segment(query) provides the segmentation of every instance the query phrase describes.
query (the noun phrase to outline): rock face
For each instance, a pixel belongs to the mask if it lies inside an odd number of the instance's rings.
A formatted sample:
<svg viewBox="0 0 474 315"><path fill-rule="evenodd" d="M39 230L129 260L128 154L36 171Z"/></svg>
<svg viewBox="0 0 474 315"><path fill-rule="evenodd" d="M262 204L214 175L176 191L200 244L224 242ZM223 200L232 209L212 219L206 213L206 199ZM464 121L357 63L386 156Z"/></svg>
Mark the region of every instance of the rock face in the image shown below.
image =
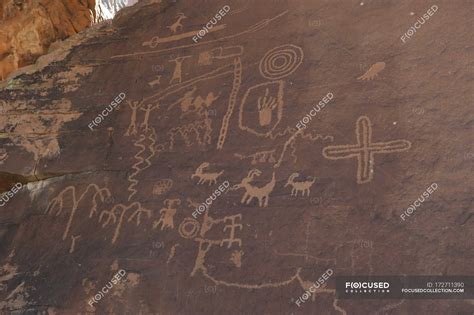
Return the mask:
<svg viewBox="0 0 474 315"><path fill-rule="evenodd" d="M0 86L0 189L7 192L19 181L23 187L1 202L0 218L0 310L8 314L356 314L469 314L474 310L473 300L369 300L337 299L334 278L341 275L474 275L472 244L474 233L472 186L473 134L471 55L474 49L468 2L440 0L437 11L413 35L400 39L429 7L424 1L237 1L233 2L203 1L197 10L195 2L149 0L121 10L111 24L98 24L72 36ZM96 19L90 12L94 2L78 1L78 7L30 8L31 1L7 1L2 8L4 23L11 23L8 42L23 48L8 63L14 65L41 53L57 38L72 35ZM295 302L329 269L334 272L314 295L299 306ZM438 188L409 216L400 216L434 182ZM34 12L35 19L22 17L24 11ZM55 25L69 22L71 28L57 29Z"/></svg>
<svg viewBox="0 0 474 315"><path fill-rule="evenodd" d="M0 5L0 80L4 80L9 74L18 68L33 63L40 56L45 54L52 43L58 40L62 40L83 30L93 24L112 18L119 9L132 4L137 1L119 0L105 0L97 1L93 0L79 1L47 0L1 0Z"/></svg>

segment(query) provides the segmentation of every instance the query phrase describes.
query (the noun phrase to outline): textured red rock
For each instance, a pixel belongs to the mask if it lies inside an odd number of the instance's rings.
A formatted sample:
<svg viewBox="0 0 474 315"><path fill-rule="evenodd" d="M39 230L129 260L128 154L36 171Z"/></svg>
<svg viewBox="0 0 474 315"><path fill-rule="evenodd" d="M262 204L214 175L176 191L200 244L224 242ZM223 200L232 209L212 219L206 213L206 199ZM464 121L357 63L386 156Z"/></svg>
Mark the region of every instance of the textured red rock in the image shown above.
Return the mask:
<svg viewBox="0 0 474 315"><path fill-rule="evenodd" d="M468 314L474 305L468 300L337 300L334 279L340 275L379 275L474 274L471 254L474 226L472 202L472 78L468 71L472 65L471 13L466 3L442 0L435 15L405 45L399 38L415 19L408 12L425 12L424 2L344 1L239 1L228 3L148 0L121 10L112 23L96 24L72 36L90 17L84 8L68 7L79 12L73 23L66 13L57 15L48 24L45 17L55 14L39 10L35 19L25 20L25 29L39 34L55 23L65 27L52 33L69 37L31 64L18 70L0 85L0 189L6 191L19 182L25 185L0 210L0 310L5 313L114 314ZM231 9L215 27L195 43L192 38L227 3ZM439 186L404 222L400 216L433 182ZM330 92L332 100L298 132L296 126ZM21 47L41 50L44 41L53 41L47 34ZM13 30L22 13L3 6L3 15L8 14ZM115 110L103 112L120 94L125 96ZM99 114L107 116L91 130L88 126ZM217 195L216 189L228 180L228 188ZM11 49L1 40L3 51Z"/></svg>

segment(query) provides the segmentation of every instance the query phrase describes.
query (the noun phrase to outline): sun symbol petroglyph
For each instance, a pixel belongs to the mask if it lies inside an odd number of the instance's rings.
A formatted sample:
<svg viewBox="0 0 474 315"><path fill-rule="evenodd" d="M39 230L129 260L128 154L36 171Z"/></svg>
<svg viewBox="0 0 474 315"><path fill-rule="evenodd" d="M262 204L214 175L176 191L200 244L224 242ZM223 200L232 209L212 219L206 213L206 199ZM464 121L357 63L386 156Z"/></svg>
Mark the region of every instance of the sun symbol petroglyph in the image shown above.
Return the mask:
<svg viewBox="0 0 474 315"><path fill-rule="evenodd" d="M351 145L334 145L328 146L323 149L323 156L328 159L332 160L336 160L353 158L357 158L358 163L357 170L357 183L361 184L369 182L373 179L374 169L374 158L375 154L386 154L407 151L411 146L411 142L406 140L397 140L386 142L372 142L372 128L370 120L367 116L360 116L356 123L356 132L357 144Z"/></svg>
<svg viewBox="0 0 474 315"><path fill-rule="evenodd" d="M191 175L191 179L193 179L196 177L199 179L197 184L204 184L207 182L209 186L217 183L217 181L218 177L222 175L224 171L221 171L217 173L206 173L205 174L204 169L208 168L210 165L208 162L204 162L196 169L195 173Z"/></svg>
<svg viewBox="0 0 474 315"><path fill-rule="evenodd" d="M275 186L276 181L275 176L275 172L273 172L271 181L265 185L261 187L254 186L250 183L255 180L255 178L261 175L261 171L257 169L253 169L249 171L246 177L242 179L241 183L235 185L230 188L230 190L236 190L242 188L246 190L240 202L248 204L255 198L257 199L260 207L268 207L269 195L273 190Z"/></svg>
<svg viewBox="0 0 474 315"><path fill-rule="evenodd" d="M386 64L383 62L378 62L374 64L373 64L364 74L356 79L360 80L371 80L375 78L385 67Z"/></svg>
<svg viewBox="0 0 474 315"><path fill-rule="evenodd" d="M200 229L200 223L196 220L192 218L185 218L180 224L178 230L179 234L184 238L188 239L193 238L197 235Z"/></svg>
<svg viewBox="0 0 474 315"><path fill-rule="evenodd" d="M291 195L294 196L298 196L298 192L301 192L303 197L306 195L309 196L311 187L314 183L317 180L313 176L311 180L294 182L296 181L295 180L299 175L299 173L294 173L289 176L289 177L287 182L284 187L291 186L292 188Z"/></svg>
<svg viewBox="0 0 474 315"><path fill-rule="evenodd" d="M278 46L268 51L264 56L260 62L259 66L260 74L265 78L271 80L275 80L280 79L289 75L296 71L303 61L303 51L300 47L290 44L286 44L284 45Z"/></svg>

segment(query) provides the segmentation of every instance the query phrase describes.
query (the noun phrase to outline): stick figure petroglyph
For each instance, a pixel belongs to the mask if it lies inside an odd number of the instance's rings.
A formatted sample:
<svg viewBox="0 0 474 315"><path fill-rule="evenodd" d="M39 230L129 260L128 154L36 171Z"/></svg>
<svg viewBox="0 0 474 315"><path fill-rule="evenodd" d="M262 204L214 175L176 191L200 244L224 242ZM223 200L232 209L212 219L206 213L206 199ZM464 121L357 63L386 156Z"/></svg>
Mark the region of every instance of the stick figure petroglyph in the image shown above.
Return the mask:
<svg viewBox="0 0 474 315"><path fill-rule="evenodd" d="M181 83L182 81L182 64L184 60L191 57L192 56L182 56L168 61L170 62L174 62L175 64L175 69L174 69L172 77L169 83L171 84L176 83Z"/></svg>

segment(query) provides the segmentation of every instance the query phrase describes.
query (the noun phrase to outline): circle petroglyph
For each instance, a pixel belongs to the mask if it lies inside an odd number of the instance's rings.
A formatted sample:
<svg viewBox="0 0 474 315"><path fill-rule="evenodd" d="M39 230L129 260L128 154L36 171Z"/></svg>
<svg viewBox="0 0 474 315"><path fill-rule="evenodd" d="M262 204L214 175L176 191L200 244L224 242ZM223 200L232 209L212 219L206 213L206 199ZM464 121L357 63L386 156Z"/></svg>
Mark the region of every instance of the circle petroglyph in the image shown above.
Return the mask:
<svg viewBox="0 0 474 315"><path fill-rule="evenodd" d="M273 80L280 79L289 75L293 73L300 66L303 61L303 51L300 47L290 44L285 44L287 45L278 46L268 51L265 55L260 62L259 67L260 72L263 77L267 79Z"/></svg>
<svg viewBox="0 0 474 315"><path fill-rule="evenodd" d="M196 236L199 230L200 226L199 222L197 220L190 218L186 218L180 223L179 228L179 234L184 238L190 239Z"/></svg>

